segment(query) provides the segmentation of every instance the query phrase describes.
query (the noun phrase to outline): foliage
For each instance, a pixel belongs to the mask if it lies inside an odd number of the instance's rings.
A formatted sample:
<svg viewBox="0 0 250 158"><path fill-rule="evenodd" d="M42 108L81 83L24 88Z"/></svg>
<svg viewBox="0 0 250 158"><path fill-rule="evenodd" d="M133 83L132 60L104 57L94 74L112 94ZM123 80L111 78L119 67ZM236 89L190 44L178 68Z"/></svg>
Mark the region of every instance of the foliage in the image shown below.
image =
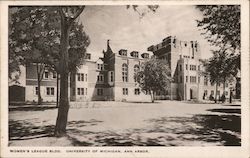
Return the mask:
<svg viewBox="0 0 250 158"><path fill-rule="evenodd" d="M60 16L61 21L60 22L61 29L60 42L60 52L59 54L60 58L59 62L60 68L59 66L60 80L60 100L59 105L58 114L56 122L55 130L54 132L55 136L64 136L66 133L66 128L68 119L69 103L68 96L69 98L68 91L68 81L70 69L69 55L70 39L70 34L71 36L70 31L73 27L75 21L83 11L85 7L86 6L74 6L70 7L68 6L64 6L62 7L58 7L58 9ZM71 44L76 43L77 44L76 49L74 48L73 47L72 52L76 51L79 46L79 41L71 41ZM73 33L73 37L78 35Z"/></svg>
<svg viewBox="0 0 250 158"><path fill-rule="evenodd" d="M127 5L127 9L131 8L137 13L138 13L140 19L144 17L147 13L151 12L155 13L156 11L159 7L159 5L148 5L143 7L139 7L139 5Z"/></svg>
<svg viewBox="0 0 250 158"><path fill-rule="evenodd" d="M206 72L210 79L210 81L212 84L216 84L216 93L217 91L217 84L222 83L224 86L224 91L226 82L230 81L234 80L233 79L237 74L239 70L237 67L237 64L234 63L238 61L235 59L239 57L238 56L231 53L227 53L226 51L222 51L218 50L220 51L215 51L213 52L213 56L204 64L205 66Z"/></svg>
<svg viewBox="0 0 250 158"><path fill-rule="evenodd" d="M57 7L12 7L10 10L11 15L9 21L10 21L9 38L9 78L12 79L11 74L14 72L19 72L19 65L27 65L31 63L43 63L57 71L59 65L60 55L60 37L61 33L60 22L60 17L58 12ZM76 69L76 67L83 63L83 59L87 48L90 43L88 35L84 32L82 24L77 24L75 21L71 30L70 39L70 49L69 47L70 56L69 54L70 66L72 71Z"/></svg>
<svg viewBox="0 0 250 158"><path fill-rule="evenodd" d="M135 74L135 79L139 84L139 85L142 90L150 93L152 98L152 103L154 100L154 93L158 91L166 91L170 86L170 84L172 80L171 76L171 72L167 62L164 60L153 58L151 58L151 59L145 62L142 67L140 71Z"/></svg>
<svg viewBox="0 0 250 158"><path fill-rule="evenodd" d="M9 38L9 77L11 80L13 79L12 74L17 74L17 72L21 73L19 67L21 65L28 65L36 63L37 67L38 91L38 104L42 103L41 102L40 87L40 83L42 80L45 67L53 71L57 71L59 74L60 48L60 44L61 28L60 21L61 21L58 10L58 7L12 7L10 10L10 15L9 23L10 21ZM83 59L85 55L86 49L90 42L89 38L83 29L83 25L72 21L72 26L70 32L69 58L70 72L73 71L73 72L83 63ZM14 79L18 79L16 75Z"/></svg>
<svg viewBox="0 0 250 158"><path fill-rule="evenodd" d="M198 19L197 23L198 21L198 27L201 27L205 32L203 33L211 44L215 46L219 46L221 48L229 48L235 50L240 50L240 6L238 5L200 5L196 7L201 11L203 15L203 19L199 21Z"/></svg>

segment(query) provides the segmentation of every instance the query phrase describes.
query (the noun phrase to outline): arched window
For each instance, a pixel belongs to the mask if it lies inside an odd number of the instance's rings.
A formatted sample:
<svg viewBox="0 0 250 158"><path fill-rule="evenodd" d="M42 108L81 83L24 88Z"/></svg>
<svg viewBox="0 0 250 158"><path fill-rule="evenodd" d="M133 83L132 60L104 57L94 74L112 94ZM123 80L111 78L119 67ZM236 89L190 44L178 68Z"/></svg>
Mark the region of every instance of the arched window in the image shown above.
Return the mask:
<svg viewBox="0 0 250 158"><path fill-rule="evenodd" d="M123 63L125 64L122 64L122 78L123 82L128 82L128 68L127 64Z"/></svg>
<svg viewBox="0 0 250 158"><path fill-rule="evenodd" d="M134 75L139 71L139 65L134 65ZM137 82L136 78L134 77L134 81Z"/></svg>

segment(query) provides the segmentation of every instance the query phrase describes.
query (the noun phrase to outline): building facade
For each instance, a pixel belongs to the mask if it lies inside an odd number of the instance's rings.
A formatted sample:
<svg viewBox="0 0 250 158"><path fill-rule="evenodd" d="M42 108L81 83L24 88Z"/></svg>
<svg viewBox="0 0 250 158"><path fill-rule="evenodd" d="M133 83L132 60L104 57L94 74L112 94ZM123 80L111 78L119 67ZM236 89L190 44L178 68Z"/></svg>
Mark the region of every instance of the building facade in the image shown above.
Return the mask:
<svg viewBox="0 0 250 158"><path fill-rule="evenodd" d="M138 83L135 82L134 75L140 68L143 62L147 61L150 57L149 53L140 53L137 51L129 51L125 49L121 49L117 52L113 52L108 40L106 51L103 51L103 57L95 61L91 61L91 54L87 54L85 63L78 69L77 73L71 73L69 77L69 87L70 101L75 102L98 100L115 101L150 101L150 95L147 94L140 89ZM148 47L148 51L153 52L154 56L168 61L171 71L171 75L174 79L169 90L162 92L157 92L156 99L186 100L199 99L197 100L208 99L211 94L211 96L215 97L215 85L210 84L208 77L200 74L203 70L201 59L201 55L199 43L195 41L182 41L170 36L164 39L163 39L161 43ZM37 73L38 67L34 64L25 68L23 77L25 81L23 85L24 89L25 102L32 102L37 101L38 88L37 79L38 78ZM57 93L59 94L57 74L45 69L41 81L41 95L44 102L55 102L57 97ZM225 94L228 99L230 90L231 89L235 89L235 84L227 83L226 85ZM223 94L223 86L219 85L217 93L217 99Z"/></svg>
<svg viewBox="0 0 250 158"><path fill-rule="evenodd" d="M171 71L171 75L174 81L171 83L171 87L170 92L165 93L163 97L162 94L158 94L158 98L168 98L178 100L190 100L195 99L200 100L209 99L209 97L220 99L223 93L223 85L219 83L216 94L216 85L211 84L208 76L204 76L202 72L206 71L205 70L201 61L201 55L200 46L197 41L183 41L179 40L175 37L170 36L164 39L163 39L161 43L148 47L148 51L154 52L152 53L160 59L163 59L168 61ZM225 95L228 99L231 91L235 90L240 89L239 85L235 88L236 82L225 83Z"/></svg>

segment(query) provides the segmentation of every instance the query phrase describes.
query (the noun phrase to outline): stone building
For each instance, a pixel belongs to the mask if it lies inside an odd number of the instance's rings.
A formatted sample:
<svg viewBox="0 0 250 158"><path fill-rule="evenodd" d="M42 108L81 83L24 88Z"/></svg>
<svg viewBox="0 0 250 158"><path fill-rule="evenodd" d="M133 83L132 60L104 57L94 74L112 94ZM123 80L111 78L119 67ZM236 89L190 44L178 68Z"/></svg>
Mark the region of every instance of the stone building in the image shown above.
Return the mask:
<svg viewBox="0 0 250 158"><path fill-rule="evenodd" d="M208 76L204 76L202 72L205 71L201 61L201 52L199 43L196 41L183 41L179 40L175 37L170 36L164 39L163 39L161 43L148 47L148 51L153 52L155 56L156 56L160 59L164 59L168 61L171 70L171 74L174 80L171 84L170 92L164 94L158 94L158 98L163 99L188 100L196 99L199 100L208 99L210 95L215 97L215 93L216 89L215 85L211 84L209 80ZM229 97L230 88L231 90L235 89L235 82L233 83L226 83L225 94L227 99ZM219 99L223 93L223 85L218 84L217 99Z"/></svg>
<svg viewBox="0 0 250 158"><path fill-rule="evenodd" d="M104 56L96 61L91 60L91 54L87 54L85 63L78 69L77 73L71 74L69 78L69 98L71 102L80 101L102 100L111 101L150 101L150 95L147 94L140 89L138 84L135 82L134 75L139 69L142 63L150 58L149 53L140 53L137 51L129 51L125 49L121 49L117 52L113 51L108 40L106 50L102 52ZM174 80L171 84L171 88L164 92L157 92L156 99L186 100L199 99L197 100L208 99L211 94L215 98L215 86L210 83L208 77L201 74L204 69L201 62L201 55L200 46L197 41L182 41L170 36L164 39L163 39L161 43L148 47L148 51L151 51L157 58L167 60L171 70L171 75ZM22 73L23 86L21 85L22 93L26 93L22 97L24 101L37 101L38 86L37 85L37 68L35 64L25 67ZM57 91L57 78L56 74L45 69L41 83L41 94L43 101L47 102L56 101ZM227 83L225 95L229 98L230 89L235 89L235 83ZM217 99L223 94L223 87L219 84L217 95ZM237 94L240 95L239 84L238 85L238 91L236 87ZM21 89L18 87L12 87L13 93L15 89ZM10 96L15 96L11 93L10 91Z"/></svg>

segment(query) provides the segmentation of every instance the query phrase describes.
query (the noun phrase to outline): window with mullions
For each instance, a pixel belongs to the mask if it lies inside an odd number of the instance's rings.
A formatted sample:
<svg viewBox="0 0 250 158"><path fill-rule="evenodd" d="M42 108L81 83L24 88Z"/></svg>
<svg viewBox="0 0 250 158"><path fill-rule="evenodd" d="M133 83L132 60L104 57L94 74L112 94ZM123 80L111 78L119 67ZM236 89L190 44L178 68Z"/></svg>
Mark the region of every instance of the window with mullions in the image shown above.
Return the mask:
<svg viewBox="0 0 250 158"><path fill-rule="evenodd" d="M135 95L140 95L140 89L138 88L137 87L134 91Z"/></svg>
<svg viewBox="0 0 250 158"><path fill-rule="evenodd" d="M123 95L128 95L128 88L123 88Z"/></svg>
<svg viewBox="0 0 250 158"><path fill-rule="evenodd" d="M38 95L38 87L35 87L35 95Z"/></svg>
<svg viewBox="0 0 250 158"><path fill-rule="evenodd" d="M122 78L123 82L128 82L128 68L127 64L123 63L125 64L122 64Z"/></svg>
<svg viewBox="0 0 250 158"><path fill-rule="evenodd" d="M47 87L46 90L46 94L49 95L54 95L54 87Z"/></svg>
<svg viewBox="0 0 250 158"><path fill-rule="evenodd" d="M101 83L104 82L104 78L103 74L101 74L97 76L97 82Z"/></svg>
<svg viewBox="0 0 250 158"><path fill-rule="evenodd" d="M82 73L77 73L77 77L78 81L84 81L84 74Z"/></svg>
<svg viewBox="0 0 250 158"><path fill-rule="evenodd" d="M84 95L84 88L77 88L77 94L80 95Z"/></svg>
<svg viewBox="0 0 250 158"><path fill-rule="evenodd" d="M103 89L97 89L97 95L99 96L103 95Z"/></svg>

